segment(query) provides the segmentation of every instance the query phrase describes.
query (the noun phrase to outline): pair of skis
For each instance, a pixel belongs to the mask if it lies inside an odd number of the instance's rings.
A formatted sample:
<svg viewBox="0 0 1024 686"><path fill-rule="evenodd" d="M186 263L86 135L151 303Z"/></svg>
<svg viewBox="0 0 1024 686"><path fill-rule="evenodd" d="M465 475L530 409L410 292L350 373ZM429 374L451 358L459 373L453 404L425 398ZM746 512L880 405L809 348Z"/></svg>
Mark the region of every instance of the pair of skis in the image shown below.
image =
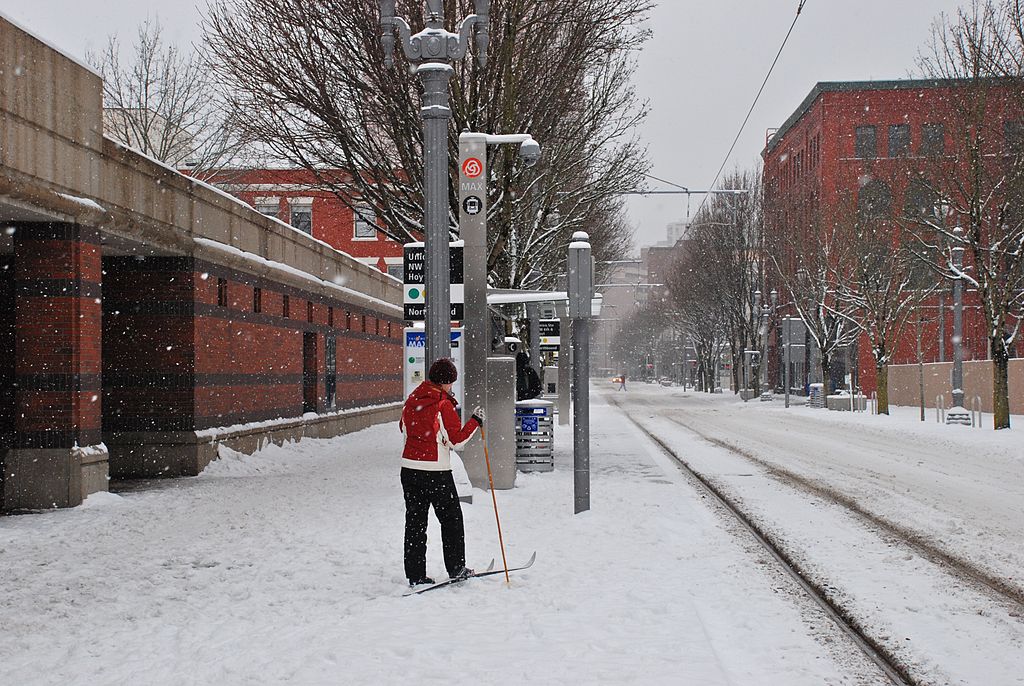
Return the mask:
<svg viewBox="0 0 1024 686"><path fill-rule="evenodd" d="M425 593L440 588L453 585L458 584L468 579L489 576L499 574L504 574L506 570L503 569L493 570L494 562L493 559L485 571L475 573L467 577L455 579L451 579L405 593L403 597ZM508 569L507 572L520 571L526 569L532 566L536 559L536 552L534 552L528 561L524 565L517 567Z"/></svg>

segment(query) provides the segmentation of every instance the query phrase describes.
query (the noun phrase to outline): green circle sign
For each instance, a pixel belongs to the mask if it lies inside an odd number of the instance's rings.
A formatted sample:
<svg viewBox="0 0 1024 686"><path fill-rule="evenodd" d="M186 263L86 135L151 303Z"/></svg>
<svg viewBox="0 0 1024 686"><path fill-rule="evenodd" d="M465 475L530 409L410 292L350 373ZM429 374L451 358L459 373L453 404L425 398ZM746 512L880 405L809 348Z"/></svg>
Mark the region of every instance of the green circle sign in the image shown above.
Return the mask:
<svg viewBox="0 0 1024 686"><path fill-rule="evenodd" d="M414 357L410 357L408 361L409 361L410 364L415 364L416 358Z"/></svg>
<svg viewBox="0 0 1024 686"><path fill-rule="evenodd" d="M417 299L419 298L421 294L419 289L415 288L411 288L409 291L409 297L412 299Z"/></svg>

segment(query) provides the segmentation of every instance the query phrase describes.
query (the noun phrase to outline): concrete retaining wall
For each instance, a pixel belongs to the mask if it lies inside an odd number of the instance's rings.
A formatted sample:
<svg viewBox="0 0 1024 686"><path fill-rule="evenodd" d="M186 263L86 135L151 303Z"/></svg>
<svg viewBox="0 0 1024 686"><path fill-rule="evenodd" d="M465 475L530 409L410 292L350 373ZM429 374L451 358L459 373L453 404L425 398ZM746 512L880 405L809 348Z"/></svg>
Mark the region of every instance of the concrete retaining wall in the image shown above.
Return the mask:
<svg viewBox="0 0 1024 686"><path fill-rule="evenodd" d="M908 365L891 365L888 370L890 404L901 406L920 406L920 387L918 365ZM983 412L992 412L992 361L969 361L963 363L965 401L969 410L974 396L980 397ZM952 362L923 364L925 407L935 407L936 397L942 395L947 408L951 404ZM1009 360L1009 390L1011 414L1024 414L1024 358Z"/></svg>

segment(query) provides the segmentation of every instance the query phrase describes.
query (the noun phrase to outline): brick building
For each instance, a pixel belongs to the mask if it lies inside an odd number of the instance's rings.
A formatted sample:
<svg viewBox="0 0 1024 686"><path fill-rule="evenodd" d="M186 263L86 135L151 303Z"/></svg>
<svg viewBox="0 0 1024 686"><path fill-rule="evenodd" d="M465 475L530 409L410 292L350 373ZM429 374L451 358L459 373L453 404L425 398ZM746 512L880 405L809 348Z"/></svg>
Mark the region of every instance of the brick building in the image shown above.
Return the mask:
<svg viewBox="0 0 1024 686"><path fill-rule="evenodd" d="M283 223L268 219L236 199L102 137L101 77L0 17L0 76L0 129L3 133L0 185L0 511L74 506L91 492L107 489L108 476L153 476L197 474L216 456L220 443L249 453L265 441L332 435L397 418L401 400L402 314L399 282Z"/></svg>
<svg viewBox="0 0 1024 686"><path fill-rule="evenodd" d="M858 209L866 205L892 220L902 215L904 209L921 202L920 187L914 185L915 171L924 160L951 156L957 118L950 113L955 83L929 80L818 83L784 125L770 138L763 154L766 230L777 235L808 235L820 217L842 210L844 197L853 199ZM952 360L952 298L946 283L936 296L923 306L922 347L926 363ZM985 360L988 355L988 342L976 295L968 289L964 294L964 360ZM846 373L859 371L860 386L870 393L875 389L874 362L865 336L854 349L836 357L831 381L834 386ZM1003 104L989 108L988 115L1003 120L991 122L993 130L1012 130L1021 117ZM916 332L906 332L895 353L894 363L916 362ZM773 379L780 372L777 352L771 356ZM813 370L815 366L805 359L806 369Z"/></svg>
<svg viewBox="0 0 1024 686"><path fill-rule="evenodd" d="M283 221L370 266L401 279L402 275L403 246L378 230L376 217L371 207L356 205L360 212L354 212L308 169L244 169L223 172L213 178L212 183L252 206L260 213ZM325 170L321 172L340 186L345 186L345 173L339 170Z"/></svg>

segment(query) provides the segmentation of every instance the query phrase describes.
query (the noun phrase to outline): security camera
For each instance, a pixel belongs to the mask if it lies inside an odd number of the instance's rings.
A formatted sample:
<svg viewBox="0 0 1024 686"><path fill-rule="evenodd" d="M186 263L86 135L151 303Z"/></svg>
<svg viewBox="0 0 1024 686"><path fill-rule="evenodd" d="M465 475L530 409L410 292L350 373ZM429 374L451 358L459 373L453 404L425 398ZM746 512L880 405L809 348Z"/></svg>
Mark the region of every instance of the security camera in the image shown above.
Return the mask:
<svg viewBox="0 0 1024 686"><path fill-rule="evenodd" d="M538 162L541 156L541 147L534 139L530 138L522 142L520 146L519 155L526 166L533 166Z"/></svg>

